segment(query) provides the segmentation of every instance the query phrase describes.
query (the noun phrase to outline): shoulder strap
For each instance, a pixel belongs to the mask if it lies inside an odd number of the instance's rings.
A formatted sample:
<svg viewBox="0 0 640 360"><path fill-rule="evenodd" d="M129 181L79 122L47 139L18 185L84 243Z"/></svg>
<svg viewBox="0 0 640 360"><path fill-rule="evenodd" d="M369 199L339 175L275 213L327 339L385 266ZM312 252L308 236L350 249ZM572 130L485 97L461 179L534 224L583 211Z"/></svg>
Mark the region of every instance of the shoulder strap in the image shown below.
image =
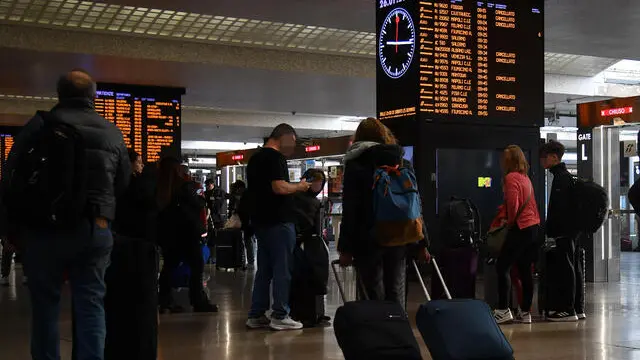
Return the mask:
<svg viewBox="0 0 640 360"><path fill-rule="evenodd" d="M533 188L531 184L531 189L529 195L525 201L520 207L514 219L514 221L518 222L517 221L524 210L530 201L533 195Z"/></svg>

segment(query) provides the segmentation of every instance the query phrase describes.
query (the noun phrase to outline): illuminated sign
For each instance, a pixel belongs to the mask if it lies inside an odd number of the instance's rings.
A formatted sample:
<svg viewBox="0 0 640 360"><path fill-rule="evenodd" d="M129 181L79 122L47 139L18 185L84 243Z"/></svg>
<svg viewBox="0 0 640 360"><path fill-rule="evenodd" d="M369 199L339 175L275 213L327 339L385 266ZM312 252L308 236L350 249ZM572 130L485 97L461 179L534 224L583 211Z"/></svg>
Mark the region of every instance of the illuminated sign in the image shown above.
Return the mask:
<svg viewBox="0 0 640 360"><path fill-rule="evenodd" d="M617 108L601 110L601 115L602 117L615 116L624 115L633 113L633 107L620 107L622 108Z"/></svg>
<svg viewBox="0 0 640 360"><path fill-rule="evenodd" d="M312 152L316 152L320 150L320 145L314 145L312 146L307 146L305 149L305 150L307 153Z"/></svg>
<svg viewBox="0 0 640 360"><path fill-rule="evenodd" d="M243 154L239 154L237 155L233 155L232 158L233 161L242 161L244 159L244 155Z"/></svg>
<svg viewBox="0 0 640 360"><path fill-rule="evenodd" d="M492 178L490 177L478 177L478 188L491 188L492 184Z"/></svg>
<svg viewBox="0 0 640 360"><path fill-rule="evenodd" d="M115 124L121 130L126 147L140 153L144 162L152 163L158 161L162 154L179 158L181 154L181 97L184 93L184 89L131 85L98 83L96 95L94 102L96 112L109 121Z"/></svg>

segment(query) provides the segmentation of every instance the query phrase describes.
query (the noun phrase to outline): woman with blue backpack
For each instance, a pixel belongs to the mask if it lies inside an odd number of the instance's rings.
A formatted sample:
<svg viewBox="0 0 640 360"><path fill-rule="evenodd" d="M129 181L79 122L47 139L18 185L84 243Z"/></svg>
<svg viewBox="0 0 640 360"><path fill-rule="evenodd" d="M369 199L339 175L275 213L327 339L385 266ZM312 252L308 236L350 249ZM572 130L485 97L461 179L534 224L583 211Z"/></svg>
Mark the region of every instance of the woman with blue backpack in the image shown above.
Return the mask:
<svg viewBox="0 0 640 360"><path fill-rule="evenodd" d="M395 301L404 306L406 294L406 258L411 251L420 260L428 260L430 256L427 250L426 231L421 214L420 194L417 190L417 182L410 163L403 159L403 150L389 129L378 120L373 118L368 118L360 123L354 136L353 143L345 155L345 166L343 192L343 214L338 248L341 266L355 265L357 271L369 299Z"/></svg>

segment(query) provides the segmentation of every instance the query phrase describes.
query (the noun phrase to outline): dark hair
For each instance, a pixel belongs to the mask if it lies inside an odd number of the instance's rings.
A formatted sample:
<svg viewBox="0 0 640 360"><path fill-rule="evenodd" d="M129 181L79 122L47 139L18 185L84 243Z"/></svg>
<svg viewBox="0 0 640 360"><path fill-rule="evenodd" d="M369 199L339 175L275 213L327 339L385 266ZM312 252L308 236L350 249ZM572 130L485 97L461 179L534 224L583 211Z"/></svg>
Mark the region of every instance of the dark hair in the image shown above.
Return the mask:
<svg viewBox="0 0 640 360"><path fill-rule="evenodd" d="M361 121L355 133L353 142L361 142L365 141L369 142L373 142L381 144L393 145L397 144L397 140L391 131L377 119L373 118L368 118L362 121Z"/></svg>
<svg viewBox="0 0 640 360"><path fill-rule="evenodd" d="M137 161L140 156L140 154L133 149L129 149L128 152L128 156L131 163L133 163Z"/></svg>
<svg viewBox="0 0 640 360"><path fill-rule="evenodd" d="M74 69L60 77L57 83L57 89L58 99L61 100L75 98L81 98L93 100L96 94L96 85L90 74L86 71L82 69Z"/></svg>
<svg viewBox="0 0 640 360"><path fill-rule="evenodd" d="M291 125L284 123L277 125L273 130L269 138L270 139L278 140L279 139L286 135L293 135L297 137L297 133Z"/></svg>
<svg viewBox="0 0 640 360"><path fill-rule="evenodd" d="M560 142L553 140L549 140L548 142L541 146L539 153L540 153L540 159L549 155L557 155L561 160L565 153L565 147Z"/></svg>
<svg viewBox="0 0 640 360"><path fill-rule="evenodd" d="M235 193L242 190L242 191L246 190L246 186L245 182L241 180L238 180L233 183L232 183L230 187L230 191L233 193Z"/></svg>
<svg viewBox="0 0 640 360"><path fill-rule="evenodd" d="M169 206L176 193L185 182L185 180L182 175L182 164L178 159L170 157L165 157L160 161L158 171L158 180L156 198L157 204L161 210Z"/></svg>
<svg viewBox="0 0 640 360"><path fill-rule="evenodd" d="M205 186L213 185L214 183L213 179L207 179L205 182Z"/></svg>

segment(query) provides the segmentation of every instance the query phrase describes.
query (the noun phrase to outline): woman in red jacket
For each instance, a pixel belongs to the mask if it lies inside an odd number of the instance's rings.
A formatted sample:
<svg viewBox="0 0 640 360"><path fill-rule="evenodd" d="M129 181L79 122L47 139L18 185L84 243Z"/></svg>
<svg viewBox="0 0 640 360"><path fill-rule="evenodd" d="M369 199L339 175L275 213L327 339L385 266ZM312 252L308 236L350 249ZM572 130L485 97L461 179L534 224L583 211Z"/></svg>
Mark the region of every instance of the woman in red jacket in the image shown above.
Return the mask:
<svg viewBox="0 0 640 360"><path fill-rule="evenodd" d="M504 150L502 165L504 176L504 202L507 215L507 223L510 229L506 240L496 264L496 269L498 277L498 308L494 313L497 323L511 322L514 318L508 305L510 286L509 272L512 266L516 266L522 283L523 291L522 309L527 312L521 314L523 322L531 322L531 316L528 312L531 307L534 289L531 265L537 250L537 237L540 220L532 183L528 177L529 165L522 150L518 146L512 145Z"/></svg>

